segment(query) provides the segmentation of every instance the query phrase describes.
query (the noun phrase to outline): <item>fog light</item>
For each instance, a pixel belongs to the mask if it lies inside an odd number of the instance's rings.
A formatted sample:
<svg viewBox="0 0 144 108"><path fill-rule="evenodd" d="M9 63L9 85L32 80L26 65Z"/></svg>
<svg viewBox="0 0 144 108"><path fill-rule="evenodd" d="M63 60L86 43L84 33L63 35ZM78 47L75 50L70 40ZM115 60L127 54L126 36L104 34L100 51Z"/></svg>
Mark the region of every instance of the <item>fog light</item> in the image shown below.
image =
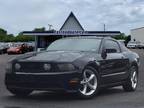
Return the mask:
<svg viewBox="0 0 144 108"><path fill-rule="evenodd" d="M44 64L44 70L49 71L51 69L51 65L49 64Z"/></svg>
<svg viewBox="0 0 144 108"><path fill-rule="evenodd" d="M15 65L15 69L18 70L21 68L21 65L17 63Z"/></svg>
<svg viewBox="0 0 144 108"><path fill-rule="evenodd" d="M69 81L70 84L75 84L79 83L79 79L77 78L75 78Z"/></svg>

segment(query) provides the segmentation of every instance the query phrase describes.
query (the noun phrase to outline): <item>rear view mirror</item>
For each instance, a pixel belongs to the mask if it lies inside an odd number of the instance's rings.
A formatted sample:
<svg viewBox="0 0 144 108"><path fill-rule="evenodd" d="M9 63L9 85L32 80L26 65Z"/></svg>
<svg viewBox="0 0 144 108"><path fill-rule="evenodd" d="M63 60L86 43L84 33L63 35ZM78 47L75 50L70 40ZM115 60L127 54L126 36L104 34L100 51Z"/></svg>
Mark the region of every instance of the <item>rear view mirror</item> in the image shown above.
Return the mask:
<svg viewBox="0 0 144 108"><path fill-rule="evenodd" d="M101 54L101 56L104 60L105 58L106 60L107 54L106 50L103 50Z"/></svg>

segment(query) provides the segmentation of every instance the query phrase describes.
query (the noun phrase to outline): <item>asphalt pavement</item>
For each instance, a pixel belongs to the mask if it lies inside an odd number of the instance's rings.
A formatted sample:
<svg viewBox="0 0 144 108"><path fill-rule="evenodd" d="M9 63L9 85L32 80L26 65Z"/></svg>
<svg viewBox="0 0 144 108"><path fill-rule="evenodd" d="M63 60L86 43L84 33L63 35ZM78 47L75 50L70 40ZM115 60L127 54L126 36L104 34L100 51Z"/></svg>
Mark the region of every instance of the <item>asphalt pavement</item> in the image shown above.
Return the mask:
<svg viewBox="0 0 144 108"><path fill-rule="evenodd" d="M17 55L10 55L4 54L6 55L0 55L0 108L144 108L144 71L143 73L144 67L144 50L143 49L139 50L133 50L136 52L140 55L140 59L141 63L139 71L139 84L136 92L124 92L122 88L123 87L118 87L105 90L102 90L97 96L92 99L88 100L82 100L76 97L77 96L73 94L59 93L41 92L37 92L39 91L33 93L29 96L24 98L19 98L14 96L7 91L4 84L4 79L6 63L8 60Z"/></svg>

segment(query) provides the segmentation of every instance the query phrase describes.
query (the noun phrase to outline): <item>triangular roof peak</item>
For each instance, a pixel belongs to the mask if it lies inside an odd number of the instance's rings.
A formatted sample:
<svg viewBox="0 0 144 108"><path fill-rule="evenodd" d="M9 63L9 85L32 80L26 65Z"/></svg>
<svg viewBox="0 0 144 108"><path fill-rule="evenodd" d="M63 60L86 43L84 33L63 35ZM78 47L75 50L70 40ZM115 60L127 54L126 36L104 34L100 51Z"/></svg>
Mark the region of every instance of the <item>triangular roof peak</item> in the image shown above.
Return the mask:
<svg viewBox="0 0 144 108"><path fill-rule="evenodd" d="M60 31L84 31L84 30L77 18L75 16L73 12L71 12L66 20L60 29Z"/></svg>

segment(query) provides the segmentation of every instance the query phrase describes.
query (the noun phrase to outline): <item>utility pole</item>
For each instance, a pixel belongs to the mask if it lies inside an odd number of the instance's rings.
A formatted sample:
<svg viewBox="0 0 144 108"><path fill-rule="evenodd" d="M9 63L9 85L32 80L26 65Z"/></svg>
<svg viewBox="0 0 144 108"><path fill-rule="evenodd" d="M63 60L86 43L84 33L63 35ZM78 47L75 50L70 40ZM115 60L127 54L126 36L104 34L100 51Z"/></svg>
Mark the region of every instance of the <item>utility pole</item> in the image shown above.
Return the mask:
<svg viewBox="0 0 144 108"><path fill-rule="evenodd" d="M48 23L49 29L50 31L53 25L49 24Z"/></svg>
<svg viewBox="0 0 144 108"><path fill-rule="evenodd" d="M106 25L104 23L104 31L106 31Z"/></svg>

